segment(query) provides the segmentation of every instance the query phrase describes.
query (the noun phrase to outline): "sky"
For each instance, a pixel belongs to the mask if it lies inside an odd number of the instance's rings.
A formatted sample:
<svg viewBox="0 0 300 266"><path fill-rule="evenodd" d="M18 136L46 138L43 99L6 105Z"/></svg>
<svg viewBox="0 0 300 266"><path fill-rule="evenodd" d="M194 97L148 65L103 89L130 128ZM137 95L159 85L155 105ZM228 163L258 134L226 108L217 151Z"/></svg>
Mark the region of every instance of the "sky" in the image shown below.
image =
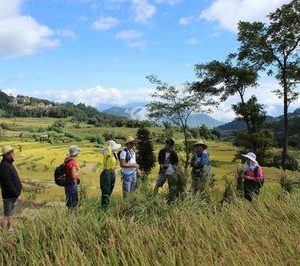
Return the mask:
<svg viewBox="0 0 300 266"><path fill-rule="evenodd" d="M266 15L288 1L282 0L110 0L0 0L0 89L13 95L20 94L39 97L61 102L70 101L76 103L82 103L104 109L110 106L141 105L150 100L150 95L154 88L145 77L153 73L161 79L177 86L195 79L194 64L208 62L215 59L223 60L228 53L236 51L238 44L236 40L237 24L240 20L252 21L257 20L266 21ZM255 93L271 115L277 115L282 111L281 102L271 91L278 88L277 81L261 76L260 88L250 90L248 97ZM239 99L232 96L227 102L223 103L211 116L223 121L230 121L235 116L230 105ZM300 105L300 101L291 106L291 111Z"/></svg>

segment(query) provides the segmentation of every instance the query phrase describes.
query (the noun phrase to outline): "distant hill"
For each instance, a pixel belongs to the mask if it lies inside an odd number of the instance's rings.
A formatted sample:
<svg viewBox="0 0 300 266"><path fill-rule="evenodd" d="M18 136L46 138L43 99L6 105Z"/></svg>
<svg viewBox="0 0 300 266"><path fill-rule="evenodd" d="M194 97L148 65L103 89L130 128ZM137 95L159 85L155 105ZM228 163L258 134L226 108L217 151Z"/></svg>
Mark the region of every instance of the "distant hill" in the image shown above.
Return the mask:
<svg viewBox="0 0 300 266"><path fill-rule="evenodd" d="M294 113L289 113L289 145L295 147L300 148L300 107L293 112ZM283 131L283 116L275 117L268 116L265 124L264 128L269 130L273 132L279 146L281 143ZM231 140L233 136L232 132L239 130L245 130L246 126L245 122L237 120L222 125L217 128L221 133L223 139Z"/></svg>
<svg viewBox="0 0 300 266"><path fill-rule="evenodd" d="M33 97L21 96L20 95L16 97L8 95L0 90L0 116L7 117L42 117L63 118L72 117L76 121L80 121L99 126L121 126L125 125L130 121L128 118L100 112L95 108L81 104L66 103L62 104L56 103L46 100L34 98Z"/></svg>
<svg viewBox="0 0 300 266"><path fill-rule="evenodd" d="M119 116L123 116L130 119L144 120L147 119L147 112L145 107L137 107L133 108L125 107L113 107L103 111L106 113L115 115ZM215 119L208 115L204 114L194 114L196 115L191 115L191 116L188 121L189 126L194 128L198 127L204 124L208 127L211 128L217 127L223 124L222 122Z"/></svg>

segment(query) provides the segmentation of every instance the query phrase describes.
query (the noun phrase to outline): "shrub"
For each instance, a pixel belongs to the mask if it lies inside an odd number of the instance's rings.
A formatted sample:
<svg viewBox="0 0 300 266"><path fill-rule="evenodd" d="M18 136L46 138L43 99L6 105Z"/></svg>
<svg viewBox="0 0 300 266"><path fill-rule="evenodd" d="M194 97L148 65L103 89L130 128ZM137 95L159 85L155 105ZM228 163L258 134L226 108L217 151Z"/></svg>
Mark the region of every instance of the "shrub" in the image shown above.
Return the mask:
<svg viewBox="0 0 300 266"><path fill-rule="evenodd" d="M288 154L287 156L285 168L288 170L294 171L298 170L299 166L297 161L292 155ZM273 157L273 166L280 168L281 166L282 154L278 154Z"/></svg>

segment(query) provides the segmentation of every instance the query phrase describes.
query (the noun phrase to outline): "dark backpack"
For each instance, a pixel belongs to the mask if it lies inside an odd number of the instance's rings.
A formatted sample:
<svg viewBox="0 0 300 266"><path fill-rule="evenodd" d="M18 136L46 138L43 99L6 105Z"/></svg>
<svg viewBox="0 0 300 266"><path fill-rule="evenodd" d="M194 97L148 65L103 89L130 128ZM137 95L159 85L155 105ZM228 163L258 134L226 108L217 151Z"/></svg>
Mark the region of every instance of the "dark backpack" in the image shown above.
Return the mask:
<svg viewBox="0 0 300 266"><path fill-rule="evenodd" d="M126 156L125 161L127 163L131 160L131 156L129 151L125 148L125 149L122 150L118 152L117 156L119 161L121 160L120 157L120 156L123 150L124 151L126 152Z"/></svg>
<svg viewBox="0 0 300 266"><path fill-rule="evenodd" d="M260 167L258 166L256 168L255 166L254 172L256 178L258 174L258 172ZM264 185L265 178L263 176L263 180L259 182L260 186L261 189Z"/></svg>
<svg viewBox="0 0 300 266"><path fill-rule="evenodd" d="M54 174L55 184L59 186L64 187L68 185L69 181L68 182L67 171L66 164L74 159L68 159L62 164L58 166L55 170Z"/></svg>

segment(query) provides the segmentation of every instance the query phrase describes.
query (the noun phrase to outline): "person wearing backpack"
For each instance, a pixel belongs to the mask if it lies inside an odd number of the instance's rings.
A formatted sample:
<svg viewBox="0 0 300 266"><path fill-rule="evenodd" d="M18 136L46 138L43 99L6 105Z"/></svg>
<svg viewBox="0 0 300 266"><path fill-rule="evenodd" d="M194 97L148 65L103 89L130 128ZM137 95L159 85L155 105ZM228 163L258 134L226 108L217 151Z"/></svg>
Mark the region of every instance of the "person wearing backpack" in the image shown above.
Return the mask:
<svg viewBox="0 0 300 266"><path fill-rule="evenodd" d="M178 167L179 159L176 151L173 150L175 143L173 139L167 139L165 143L165 147L159 152L158 159L160 166L159 176L156 183L154 190L154 193L157 194L159 189L159 188L163 187L166 181L168 182L169 190L169 202L171 202L177 197L178 187L176 173L176 168Z"/></svg>
<svg viewBox="0 0 300 266"><path fill-rule="evenodd" d="M246 161L244 165L244 196L248 201L252 202L254 198L259 196L260 190L264 182L264 178L263 171L262 167L259 164L256 159L256 155L254 153L250 152L241 156L246 159Z"/></svg>
<svg viewBox="0 0 300 266"><path fill-rule="evenodd" d="M79 203L78 190L78 186L80 182L79 176L80 172L80 168L77 164L76 159L79 156L80 152L80 148L76 145L71 145L69 149L69 153L67 157L64 162L65 167L66 171L66 184L65 189L66 201L66 205L68 209L73 209L77 208Z"/></svg>
<svg viewBox="0 0 300 266"><path fill-rule="evenodd" d="M111 140L106 143L102 149L103 155L103 170L100 176L101 199L101 205L103 209L107 209L109 207L110 201L110 197L114 189L116 176L115 171L117 160L118 158L116 154L116 151L121 148L121 145L112 140Z"/></svg>
<svg viewBox="0 0 300 266"><path fill-rule="evenodd" d="M127 139L125 144L126 148L119 153L119 155L121 170L123 185L122 183L123 196L126 197L128 193L133 192L136 188L137 182L137 178L139 174L139 170L140 166L137 164L136 159L136 153L134 148L136 143L135 139L131 136Z"/></svg>
<svg viewBox="0 0 300 266"><path fill-rule="evenodd" d="M0 164L0 181L3 203L4 218L1 221L1 227L7 229L11 232L13 229L13 218L14 212L20 198L22 189L22 185L18 174L13 164L14 160L14 150L11 146L5 145L2 149L2 154L3 158Z"/></svg>

